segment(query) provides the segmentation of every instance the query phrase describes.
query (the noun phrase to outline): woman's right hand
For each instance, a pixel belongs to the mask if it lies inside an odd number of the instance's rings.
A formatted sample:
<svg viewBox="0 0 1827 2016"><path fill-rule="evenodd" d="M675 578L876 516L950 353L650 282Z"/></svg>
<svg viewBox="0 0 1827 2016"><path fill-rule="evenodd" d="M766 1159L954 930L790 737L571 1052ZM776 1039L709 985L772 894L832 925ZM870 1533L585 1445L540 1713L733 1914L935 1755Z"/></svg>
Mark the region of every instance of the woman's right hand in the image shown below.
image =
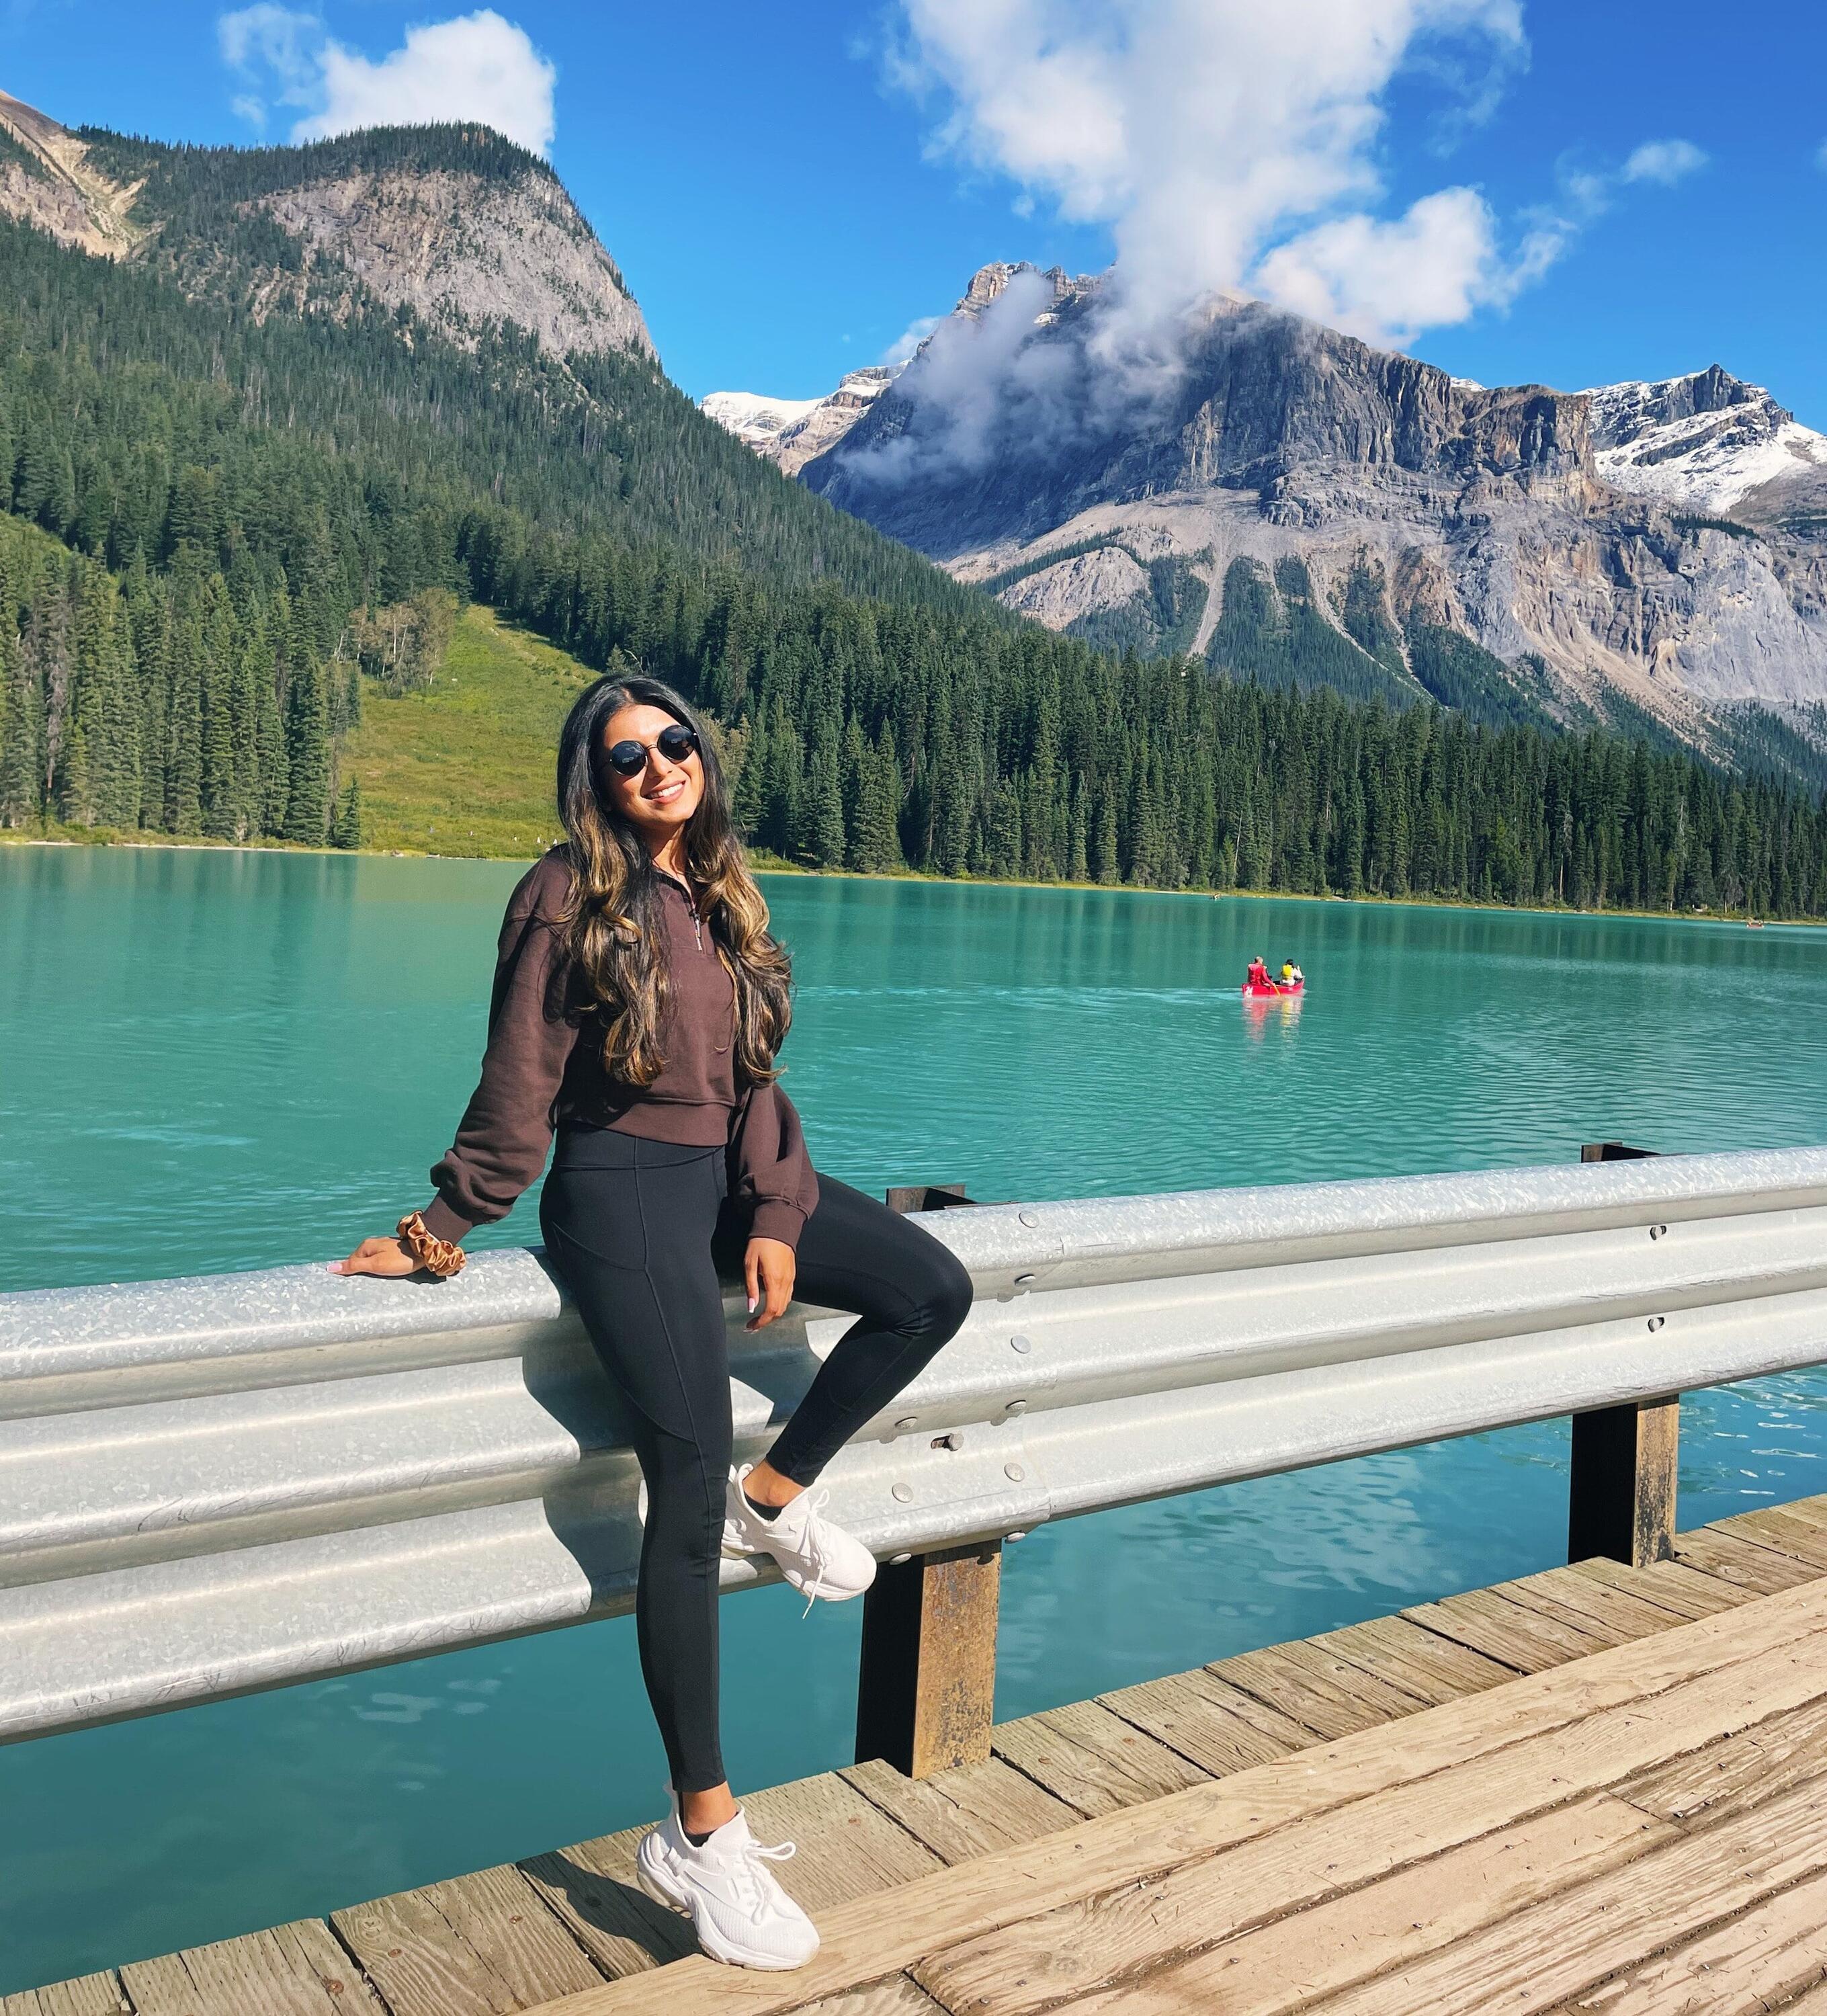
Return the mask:
<svg viewBox="0 0 1827 2016"><path fill-rule="evenodd" d="M369 1275L394 1278L405 1277L419 1271L419 1262L397 1237L376 1237L365 1240L347 1259L329 1264L329 1271L341 1275Z"/></svg>

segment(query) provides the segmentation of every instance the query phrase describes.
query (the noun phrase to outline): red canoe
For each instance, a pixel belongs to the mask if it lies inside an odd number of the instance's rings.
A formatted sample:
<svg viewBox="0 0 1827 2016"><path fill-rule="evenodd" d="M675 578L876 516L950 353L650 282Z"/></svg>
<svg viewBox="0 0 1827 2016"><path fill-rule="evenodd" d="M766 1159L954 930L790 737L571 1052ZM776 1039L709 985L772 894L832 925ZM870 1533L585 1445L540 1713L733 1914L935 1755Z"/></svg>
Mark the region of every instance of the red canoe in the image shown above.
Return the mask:
<svg viewBox="0 0 1827 2016"><path fill-rule="evenodd" d="M1244 999L1266 999L1297 997L1304 993L1304 980L1285 985L1274 982L1264 985L1246 981L1242 985L1241 992Z"/></svg>

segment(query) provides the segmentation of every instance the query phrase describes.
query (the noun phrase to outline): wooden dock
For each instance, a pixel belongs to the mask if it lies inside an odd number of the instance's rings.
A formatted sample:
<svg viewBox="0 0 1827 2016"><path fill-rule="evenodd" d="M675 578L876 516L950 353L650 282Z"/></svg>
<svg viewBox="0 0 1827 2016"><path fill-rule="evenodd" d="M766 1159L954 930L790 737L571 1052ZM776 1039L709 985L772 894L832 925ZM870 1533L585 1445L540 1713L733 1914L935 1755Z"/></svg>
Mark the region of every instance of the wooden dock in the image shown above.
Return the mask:
<svg viewBox="0 0 1827 2016"><path fill-rule="evenodd" d="M0 2000L0 2016L1016 2016L1065 2007L1077 2016L1268 2016L1297 2009L1332 2016L1573 2016L1827 2015L1827 1497L1747 1514L1679 1536L1675 1560L1634 1569L1600 1559L1548 1571L999 1726L991 1759L915 1782L875 1762L747 1798L761 1838L797 1837L800 1853L779 1874L821 1924L825 1949L797 1975L743 1974L693 1957L685 1922L652 1906L629 1883L638 1829L267 1931Z"/></svg>

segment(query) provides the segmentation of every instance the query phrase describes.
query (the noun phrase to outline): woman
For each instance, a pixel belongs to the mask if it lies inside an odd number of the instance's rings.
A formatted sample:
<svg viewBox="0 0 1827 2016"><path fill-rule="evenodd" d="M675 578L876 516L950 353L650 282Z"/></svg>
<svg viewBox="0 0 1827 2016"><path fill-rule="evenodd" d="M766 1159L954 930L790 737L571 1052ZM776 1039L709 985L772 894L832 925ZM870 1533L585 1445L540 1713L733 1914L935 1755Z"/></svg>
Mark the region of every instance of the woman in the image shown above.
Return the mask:
<svg viewBox="0 0 1827 2016"><path fill-rule="evenodd" d="M540 1211L547 1249L627 1409L648 1498L636 1607L642 1669L671 1764L670 1816L642 1841L637 1869L650 1895L690 1914L704 1950L730 1963L777 1969L800 1965L817 1949L817 1933L767 1867L788 1852L756 1845L727 1784L718 1743L717 1588L720 1556L767 1553L809 1598L860 1595L876 1571L868 1550L823 1515L825 1494L807 1490L850 1435L887 1404L959 1328L972 1299L969 1276L952 1254L918 1226L811 1168L795 1111L778 1085L776 1057L790 1020L789 964L731 825L724 778L696 715L671 689L646 677L603 678L579 697L562 732L558 770L559 812L569 839L537 864L507 905L480 1079L447 1156L431 1171L437 1195L389 1238L366 1240L336 1272L391 1276L455 1273L472 1226L504 1217L557 1143ZM858 1314L762 1462L734 1471L727 1344L717 1256L740 1251L752 1330L777 1319L794 1297Z"/></svg>

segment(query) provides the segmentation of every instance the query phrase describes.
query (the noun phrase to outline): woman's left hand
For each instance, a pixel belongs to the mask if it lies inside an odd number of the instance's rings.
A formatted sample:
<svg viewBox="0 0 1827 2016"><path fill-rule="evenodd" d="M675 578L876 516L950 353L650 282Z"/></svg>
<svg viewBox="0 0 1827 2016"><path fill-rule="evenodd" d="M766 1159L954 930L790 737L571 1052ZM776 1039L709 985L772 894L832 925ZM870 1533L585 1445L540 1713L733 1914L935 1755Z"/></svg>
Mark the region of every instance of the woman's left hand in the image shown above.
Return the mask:
<svg viewBox="0 0 1827 2016"><path fill-rule="evenodd" d="M750 1319L746 1327L751 1331L764 1327L784 1312L792 1299L797 1267L793 1248L784 1242L767 1237L753 1237L748 1241L745 1257L745 1276Z"/></svg>

